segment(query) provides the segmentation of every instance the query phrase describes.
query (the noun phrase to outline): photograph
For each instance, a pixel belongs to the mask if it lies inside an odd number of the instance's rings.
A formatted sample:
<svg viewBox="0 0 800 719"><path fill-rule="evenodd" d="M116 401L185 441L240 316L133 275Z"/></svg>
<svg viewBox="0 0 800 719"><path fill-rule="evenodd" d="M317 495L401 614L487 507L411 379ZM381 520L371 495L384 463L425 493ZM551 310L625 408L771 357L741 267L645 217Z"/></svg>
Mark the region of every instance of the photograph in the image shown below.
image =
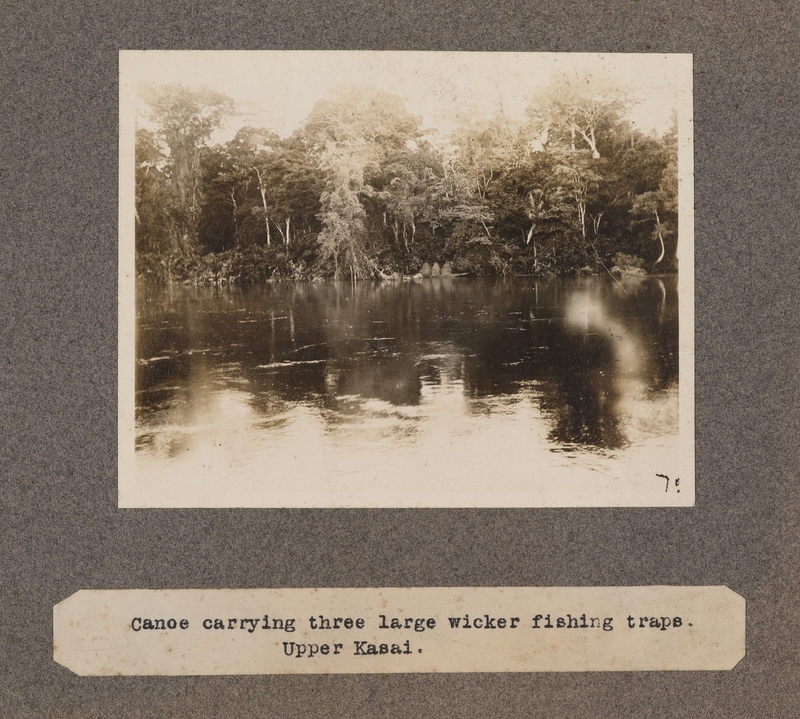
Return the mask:
<svg viewBox="0 0 800 719"><path fill-rule="evenodd" d="M694 504L694 367L692 55L661 54L344 51L120 51L119 320L119 507L557 507L690 506Z"/></svg>

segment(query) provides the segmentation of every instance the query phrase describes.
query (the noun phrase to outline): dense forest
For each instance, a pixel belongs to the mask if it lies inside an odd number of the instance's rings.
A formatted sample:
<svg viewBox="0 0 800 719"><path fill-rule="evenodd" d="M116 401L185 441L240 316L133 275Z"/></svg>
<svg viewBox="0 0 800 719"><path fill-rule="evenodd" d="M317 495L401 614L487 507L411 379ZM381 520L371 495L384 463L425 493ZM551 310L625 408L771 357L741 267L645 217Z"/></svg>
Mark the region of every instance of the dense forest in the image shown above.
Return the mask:
<svg viewBox="0 0 800 719"><path fill-rule="evenodd" d="M622 90L597 79L559 77L534 97L520 121L503 115L463 118L448 133L426 129L398 96L367 86L345 86L316 103L303 125L284 139L268 128L245 126L228 143L211 143L220 126L236 117L233 100L215 90L174 85L140 87L149 114L136 133L136 241L137 275L155 283L257 282L272 279L394 279L432 273L563 275L567 274L671 272L677 270L677 122L661 137L640 132L630 120L630 102Z"/></svg>

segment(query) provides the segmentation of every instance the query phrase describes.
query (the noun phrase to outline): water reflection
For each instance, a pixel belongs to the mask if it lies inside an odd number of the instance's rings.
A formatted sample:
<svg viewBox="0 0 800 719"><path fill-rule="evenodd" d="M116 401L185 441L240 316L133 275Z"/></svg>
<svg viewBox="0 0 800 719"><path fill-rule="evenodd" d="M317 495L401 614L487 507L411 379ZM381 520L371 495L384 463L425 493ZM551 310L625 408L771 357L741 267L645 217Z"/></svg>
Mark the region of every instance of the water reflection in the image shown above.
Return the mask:
<svg viewBox="0 0 800 719"><path fill-rule="evenodd" d="M234 462L269 462L270 436L300 445L316 432L335 436L354 454L375 448L374 441L387 438L406 447L436 439L474 434L491 425L493 436L522 417L531 429L530 448L523 439L519 452L538 451L615 454L648 437L677 436L678 320L676 279L653 277L616 283L595 277L571 280L436 278L415 282L352 285L344 283L275 284L259 288L174 288L159 294L139 292L137 339L137 449L167 462L233 431L239 435Z"/></svg>

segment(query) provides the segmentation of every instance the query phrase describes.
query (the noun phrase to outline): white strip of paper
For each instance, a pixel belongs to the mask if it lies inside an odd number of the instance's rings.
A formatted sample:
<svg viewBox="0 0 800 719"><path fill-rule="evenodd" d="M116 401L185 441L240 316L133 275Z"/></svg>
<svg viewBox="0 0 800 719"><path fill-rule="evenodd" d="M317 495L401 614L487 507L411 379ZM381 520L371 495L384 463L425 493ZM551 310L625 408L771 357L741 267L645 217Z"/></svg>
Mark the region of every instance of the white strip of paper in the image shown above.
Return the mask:
<svg viewBox="0 0 800 719"><path fill-rule="evenodd" d="M80 675L162 675L598 671L725 670L733 668L745 655L745 599L725 587L652 586L648 587L364 588L171 590L81 590L54 607L54 660Z"/></svg>

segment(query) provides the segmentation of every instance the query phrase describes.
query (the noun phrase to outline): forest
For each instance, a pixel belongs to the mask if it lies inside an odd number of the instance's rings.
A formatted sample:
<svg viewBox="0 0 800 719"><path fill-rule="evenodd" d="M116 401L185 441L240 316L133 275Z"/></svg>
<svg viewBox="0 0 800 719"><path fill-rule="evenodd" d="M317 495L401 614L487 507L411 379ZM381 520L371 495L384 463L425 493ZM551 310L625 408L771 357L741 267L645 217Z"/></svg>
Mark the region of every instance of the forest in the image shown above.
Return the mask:
<svg viewBox="0 0 800 719"><path fill-rule="evenodd" d="M369 86L342 86L317 102L303 124L286 138L266 127L242 126L229 142L213 142L221 126L237 118L234 100L215 90L174 85L141 85L138 92L148 111L136 131L135 233L137 277L156 284L252 283L270 280L360 279L399 279L431 274L506 275L635 274L676 272L678 231L677 118L663 136L639 131L630 118L631 101L623 89L601 79L562 75L536 94L519 120L499 112L458 118L447 131L427 129L401 97Z"/></svg>

